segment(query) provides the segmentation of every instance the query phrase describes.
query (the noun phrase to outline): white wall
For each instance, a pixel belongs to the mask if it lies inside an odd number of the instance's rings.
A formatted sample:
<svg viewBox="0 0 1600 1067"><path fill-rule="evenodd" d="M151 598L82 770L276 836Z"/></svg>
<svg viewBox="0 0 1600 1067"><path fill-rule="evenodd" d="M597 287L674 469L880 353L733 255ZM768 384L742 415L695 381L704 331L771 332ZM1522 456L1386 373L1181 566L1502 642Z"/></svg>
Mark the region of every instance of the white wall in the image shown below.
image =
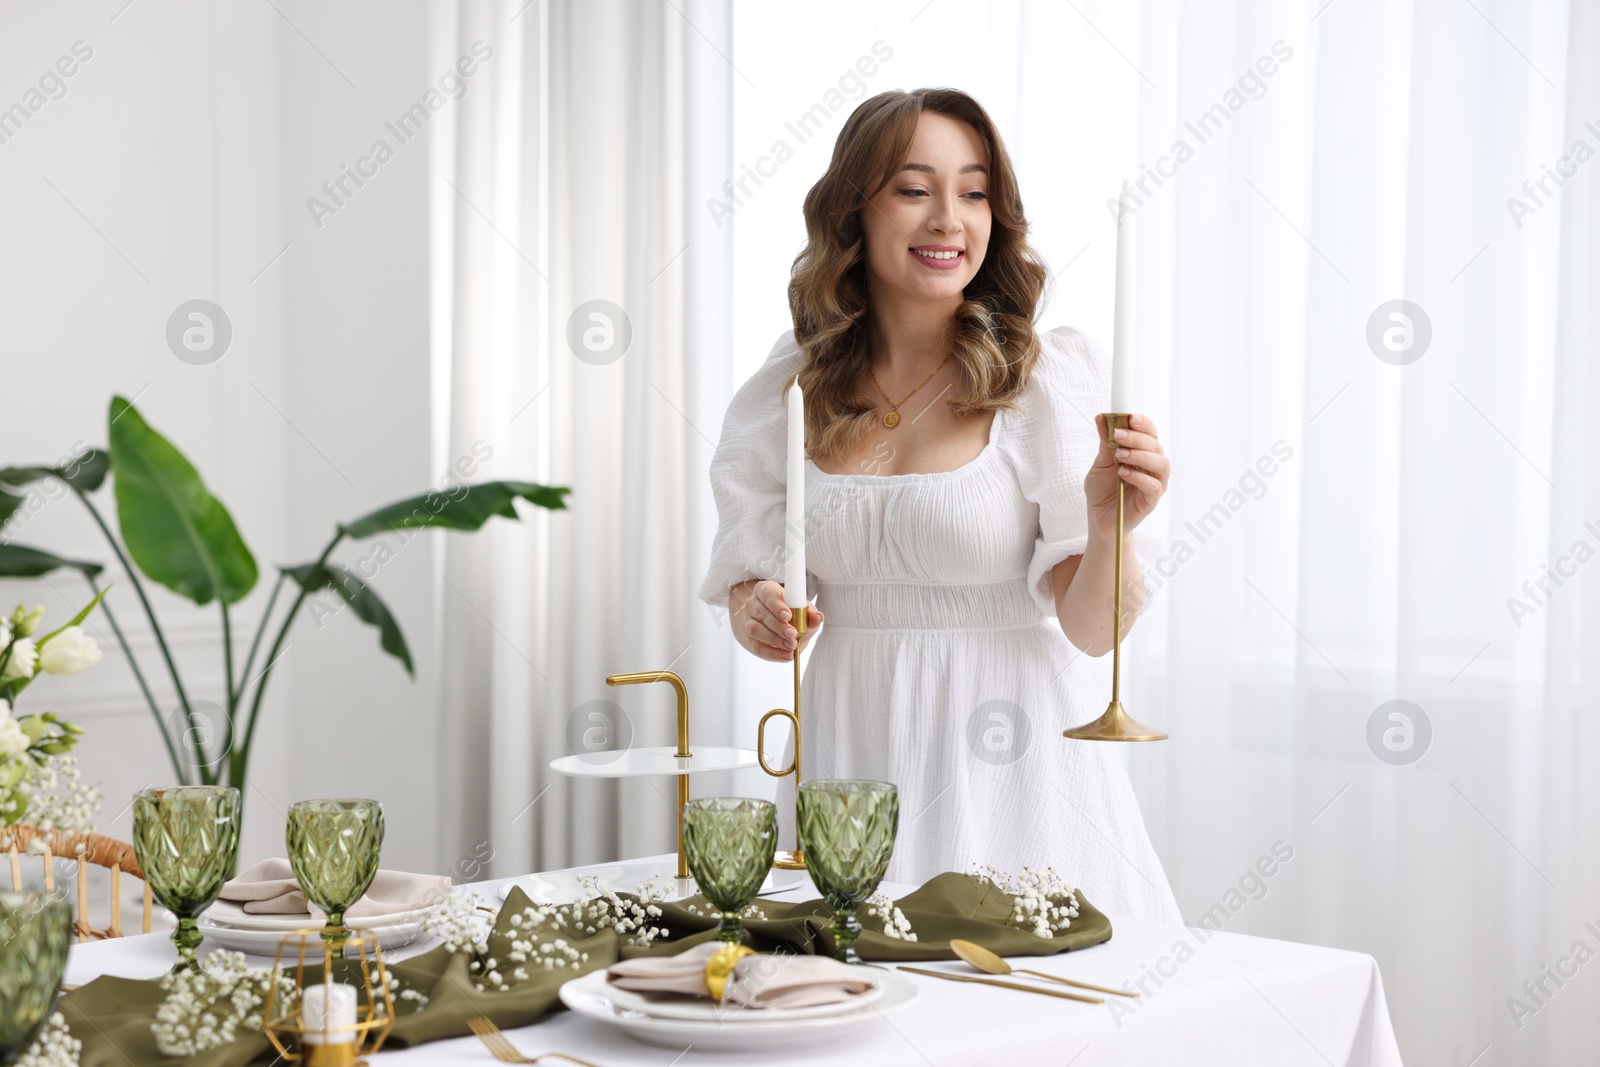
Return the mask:
<svg viewBox="0 0 1600 1067"><path fill-rule="evenodd" d="M239 657L275 578L274 565L313 559L338 521L429 487L426 143L413 141L336 215L315 228L304 202L427 88L425 4L210 4L121 1L93 6L9 7L0 13L0 108L15 103L76 40L94 49L58 99L49 101L0 147L0 200L7 208L0 277L1 464L53 461L80 439L103 444L108 398L120 392L186 453L231 512L263 571L257 589L235 612ZM418 667L414 684L348 611L319 626L303 613L273 680L253 756L243 859L282 853L282 810L295 798L330 795L376 795L390 815L384 865L424 869L436 864L434 639L436 534L423 535L381 570L374 583L402 624ZM108 794L100 829L129 838L128 798L137 787L173 778L144 702L101 622L107 658L86 675L41 680L25 694L19 711L56 709L90 728L79 753L86 777ZM219 613L151 589L193 698L222 704ZM172 309L193 297L217 301L233 321L233 345L218 363L194 367L174 357L163 336ZM5 536L61 553L114 562L78 503L66 498L12 523ZM61 577L0 584L0 606L42 603L61 620L86 598L82 582ZM109 598L164 706L173 695L126 579ZM335 557L353 565L372 544L344 549Z"/></svg>
<svg viewBox="0 0 1600 1067"><path fill-rule="evenodd" d="M292 432L287 455L289 537L296 560L313 559L332 533L333 524L434 486L443 472L431 473L428 265L427 145L423 136L403 145L383 127L420 100L429 85L426 4L414 2L330 6L308 2L281 5L315 47L292 31L279 34L282 182L286 347L285 413L304 436ZM308 617L297 632L288 718L292 737L287 799L338 793L382 798L389 826L384 863L414 869L434 867L437 826L435 591L437 532L427 532L402 547L396 537L384 539L395 553L371 581L401 623L418 670L415 684L378 646L377 634L346 611L319 626ZM349 198L317 227L305 203L346 166L354 167L380 137L396 148L395 156ZM377 552L377 540L342 548L336 557L353 566ZM339 747L311 742L320 736L344 739Z"/></svg>

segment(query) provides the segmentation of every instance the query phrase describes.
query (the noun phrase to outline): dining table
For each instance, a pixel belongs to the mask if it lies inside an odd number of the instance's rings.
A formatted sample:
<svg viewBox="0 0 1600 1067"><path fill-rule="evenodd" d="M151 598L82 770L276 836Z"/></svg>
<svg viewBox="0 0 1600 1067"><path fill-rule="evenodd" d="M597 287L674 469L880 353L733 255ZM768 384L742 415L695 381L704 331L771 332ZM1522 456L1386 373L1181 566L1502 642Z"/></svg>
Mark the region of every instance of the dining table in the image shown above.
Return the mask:
<svg viewBox="0 0 1600 1067"><path fill-rule="evenodd" d="M831 1067L910 1065L1052 1065L1056 1067L1107 1067L1111 1065L1183 1065L1187 1067L1397 1067L1401 1061L1376 960L1366 953L1241 934L1209 925L1168 924L1112 915L1112 938L1092 947L1054 955L1012 959L1013 966L1139 993L1092 1004L971 983L958 983L901 972L917 986L917 997L900 1010L876 1016L829 1047L798 1052L775 1044L756 1055L684 1047L676 1051L639 1043L611 1026L560 1007L527 1026L504 1032L527 1055L555 1051L582 1058L602 1067L688 1067L700 1065L827 1063ZM173 966L174 948L165 932L77 944L70 949L65 981L70 987L104 975L141 979L157 977ZM478 1038L468 1036L378 1052L366 1058L377 1067L490 1067L497 1062ZM820 896L806 879L766 898L799 902ZM498 905L503 877L461 886ZM967 976L980 973L954 958L917 966ZM405 958L438 944L430 939L385 954L390 959ZM881 889L895 899L917 887L884 882ZM627 862L657 862L668 872L675 865L675 853ZM1055 989L1065 988L1024 975L1005 979ZM611 864L546 872L573 876Z"/></svg>

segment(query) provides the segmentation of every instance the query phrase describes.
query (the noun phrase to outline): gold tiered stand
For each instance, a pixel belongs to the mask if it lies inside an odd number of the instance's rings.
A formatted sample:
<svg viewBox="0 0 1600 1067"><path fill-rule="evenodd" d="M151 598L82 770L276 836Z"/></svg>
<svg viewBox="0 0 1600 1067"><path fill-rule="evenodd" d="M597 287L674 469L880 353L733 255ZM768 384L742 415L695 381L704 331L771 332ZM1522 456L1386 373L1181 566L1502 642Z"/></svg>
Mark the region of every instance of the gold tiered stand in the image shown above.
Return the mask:
<svg viewBox="0 0 1600 1067"><path fill-rule="evenodd" d="M1063 736L1074 739L1100 741L1153 741L1166 739L1168 734L1138 722L1128 715L1120 700L1120 648L1123 618L1122 604L1123 580L1124 503L1126 484L1119 475L1117 494L1117 532L1115 548L1113 612L1113 672L1111 701L1105 712L1094 721L1065 731ZM1130 416L1126 413L1106 413L1107 444L1116 449L1115 430L1128 427Z"/></svg>
<svg viewBox="0 0 1600 1067"><path fill-rule="evenodd" d="M801 675L800 652L801 639L807 631L809 605L791 610L790 624L797 629L796 646L793 663L794 711L775 707L764 714L758 724L757 758L763 771L777 779L793 774L797 792L801 777L801 729L798 715L801 707ZM764 731L767 722L775 716L786 718L792 723L794 742L794 756L790 766L778 771L766 763ZM779 849L774 853L773 868L788 870L803 870L807 866L797 838L795 850Z"/></svg>
<svg viewBox="0 0 1600 1067"><path fill-rule="evenodd" d="M605 681L612 686L654 683L671 684L676 696L676 746L631 747L569 754L550 761L549 768L560 775L593 778L621 778L671 775L677 778L676 894L679 898L691 895L695 891L683 846L683 812L689 797L689 775L694 772L743 769L757 765L756 752L736 747L696 745L692 753L689 741L689 697L683 679L668 669L609 674ZM649 862L611 864L601 884L620 890L630 890L637 881L667 873ZM502 895L518 882L535 900L553 899L554 894L571 894L572 887L549 876L534 875L506 881L502 886Z"/></svg>
<svg viewBox="0 0 1600 1067"><path fill-rule="evenodd" d="M677 879L686 879L690 877L683 845L683 822L685 808L689 798L689 778L686 761L693 755L689 749L689 715L687 690L681 678L671 671L642 671L608 675L605 682L611 686L647 683L663 681L673 685L677 699L677 746L672 755L676 759L684 761L685 769L676 774L677 784Z"/></svg>

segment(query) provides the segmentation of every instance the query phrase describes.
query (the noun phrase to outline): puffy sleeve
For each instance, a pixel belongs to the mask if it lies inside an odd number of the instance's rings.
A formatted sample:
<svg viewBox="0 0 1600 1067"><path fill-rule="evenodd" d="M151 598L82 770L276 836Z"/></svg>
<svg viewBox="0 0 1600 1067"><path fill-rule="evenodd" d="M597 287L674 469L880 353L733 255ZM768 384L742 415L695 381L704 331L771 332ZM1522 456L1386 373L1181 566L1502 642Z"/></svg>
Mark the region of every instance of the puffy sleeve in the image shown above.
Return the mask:
<svg viewBox="0 0 1600 1067"><path fill-rule="evenodd" d="M1088 515L1083 483L1099 447L1094 418L1108 407L1110 390L1110 357L1090 337L1071 327L1059 327L1040 336L1041 352L1016 411L1006 413L1017 417L1008 433L1008 449L1025 497L1037 505L1039 526L1028 572L1029 590L1046 616L1057 617L1051 569L1069 556L1083 554L1088 542ZM1165 549L1161 539L1150 528L1155 518L1148 518L1133 532L1134 547L1143 570L1149 568Z"/></svg>
<svg viewBox="0 0 1600 1067"><path fill-rule="evenodd" d="M697 595L708 605L727 609L731 585L754 579L783 581L785 534L788 414L782 391L799 366L801 351L790 330L780 337L763 365L735 392L724 419L719 443L710 465L710 480L719 518L707 572ZM807 599L816 594L816 577L807 573Z"/></svg>

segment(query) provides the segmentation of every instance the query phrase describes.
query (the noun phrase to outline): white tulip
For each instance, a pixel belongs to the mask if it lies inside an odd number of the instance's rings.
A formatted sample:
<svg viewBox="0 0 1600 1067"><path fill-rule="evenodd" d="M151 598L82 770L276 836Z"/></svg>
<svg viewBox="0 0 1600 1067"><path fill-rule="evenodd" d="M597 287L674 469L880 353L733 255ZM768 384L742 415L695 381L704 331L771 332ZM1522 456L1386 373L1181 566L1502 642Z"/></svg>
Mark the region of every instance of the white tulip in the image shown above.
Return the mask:
<svg viewBox="0 0 1600 1067"><path fill-rule="evenodd" d="M76 673L94 665L102 658L102 653L94 639L85 634L79 626L69 626L53 637L39 652L39 668L46 672L61 675Z"/></svg>
<svg viewBox="0 0 1600 1067"><path fill-rule="evenodd" d="M42 620L45 613L44 605L38 605L33 611L21 616L17 621L16 629L18 634L25 637L33 634Z"/></svg>
<svg viewBox="0 0 1600 1067"><path fill-rule="evenodd" d="M31 744L30 740L12 716L9 702L0 700L0 756L14 756L25 752Z"/></svg>
<svg viewBox="0 0 1600 1067"><path fill-rule="evenodd" d="M9 658L4 669L0 674L0 682L22 678L31 678L35 672L38 656L34 641L30 638L19 638L11 644Z"/></svg>

